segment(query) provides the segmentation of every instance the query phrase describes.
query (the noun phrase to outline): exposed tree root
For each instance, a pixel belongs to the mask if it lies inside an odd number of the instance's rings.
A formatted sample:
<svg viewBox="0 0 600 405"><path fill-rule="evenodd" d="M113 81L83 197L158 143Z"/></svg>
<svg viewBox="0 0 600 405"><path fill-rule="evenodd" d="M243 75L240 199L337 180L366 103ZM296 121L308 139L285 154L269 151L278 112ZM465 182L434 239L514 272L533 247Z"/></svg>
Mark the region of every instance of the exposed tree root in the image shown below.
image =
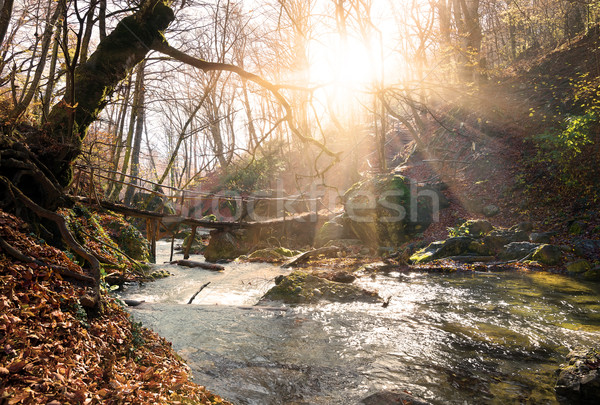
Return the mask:
<svg viewBox="0 0 600 405"><path fill-rule="evenodd" d="M18 200L24 204L28 209L35 213L38 217L50 220L56 224L64 241L75 253L83 258L90 264L91 278L94 282L92 296L82 297L81 302L84 306L95 308L99 304L100 296L99 288L100 284L100 261L77 242L69 230L65 220L62 216L52 211L45 209L34 202L27 196L7 178L4 176L0 176L0 182L6 187L7 191L15 201Z"/></svg>
<svg viewBox="0 0 600 405"><path fill-rule="evenodd" d="M93 278L83 274L72 271L65 267L47 263L40 260L26 255L0 237L0 246L7 254L24 263L33 263L37 265L49 268L60 275L65 278L69 278L88 283L93 286L96 282Z"/></svg>

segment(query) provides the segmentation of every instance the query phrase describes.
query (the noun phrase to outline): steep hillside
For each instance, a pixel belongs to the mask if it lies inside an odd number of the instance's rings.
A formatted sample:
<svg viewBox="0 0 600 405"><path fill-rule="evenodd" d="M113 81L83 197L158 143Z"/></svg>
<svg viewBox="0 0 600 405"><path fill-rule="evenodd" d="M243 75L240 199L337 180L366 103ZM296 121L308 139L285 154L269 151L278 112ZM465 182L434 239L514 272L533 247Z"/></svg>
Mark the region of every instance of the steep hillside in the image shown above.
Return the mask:
<svg viewBox="0 0 600 405"><path fill-rule="evenodd" d="M441 180L449 186L444 193L449 200L450 208L442 211L440 222L429 229L424 238L433 239L443 237L447 227L456 225L465 219L486 217L484 207L497 206L500 212L489 219L498 225L507 226L524 221L531 221L538 230L551 230L564 235L569 234L569 226L578 219L586 222L580 236L597 236L599 220L596 206L600 200L600 169L597 163L600 158L600 89L600 28L596 28L547 54L519 60L511 67L479 84L478 89L462 88L444 92L433 113L425 138L428 148L413 156L408 165L397 170L422 182Z"/></svg>

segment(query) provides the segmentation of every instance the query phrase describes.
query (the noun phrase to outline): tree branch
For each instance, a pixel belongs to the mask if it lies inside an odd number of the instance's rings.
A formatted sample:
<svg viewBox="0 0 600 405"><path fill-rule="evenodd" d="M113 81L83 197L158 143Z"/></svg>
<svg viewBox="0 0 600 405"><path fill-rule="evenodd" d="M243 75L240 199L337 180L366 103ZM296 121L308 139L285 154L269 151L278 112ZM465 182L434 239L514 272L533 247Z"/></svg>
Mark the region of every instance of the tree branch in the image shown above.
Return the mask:
<svg viewBox="0 0 600 405"><path fill-rule="evenodd" d="M270 91L284 109L286 113L285 118L292 133L302 141L316 146L326 154L334 158L335 162L339 161L339 157L340 153L335 153L328 148L321 142L309 136L303 135L293 122L292 108L284 96L280 93L280 89L285 86L279 86L272 83L255 74L249 72L237 66L225 63L209 62L189 55L172 47L165 41L155 41L152 46L153 49L186 64L193 66L206 72L213 71L225 71L232 72L247 80L251 81Z"/></svg>

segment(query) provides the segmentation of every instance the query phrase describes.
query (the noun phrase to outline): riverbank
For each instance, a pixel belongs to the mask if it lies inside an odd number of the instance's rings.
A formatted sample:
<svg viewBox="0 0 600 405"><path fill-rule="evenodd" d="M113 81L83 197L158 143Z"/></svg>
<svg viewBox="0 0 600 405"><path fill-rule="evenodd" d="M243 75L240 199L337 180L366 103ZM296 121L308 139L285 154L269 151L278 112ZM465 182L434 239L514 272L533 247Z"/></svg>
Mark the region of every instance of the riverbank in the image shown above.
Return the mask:
<svg viewBox="0 0 600 405"><path fill-rule="evenodd" d="M189 380L189 369L165 339L132 320L119 301L103 293L101 310L92 312L84 310L79 300L86 293L83 285L75 279L84 274L80 266L63 252L31 236L25 224L0 210L0 236L3 247L0 257L0 380L0 404L59 404L63 403L117 404L124 403L147 404L228 404L223 399ZM36 258L36 263L17 260L5 252L12 247L28 257Z"/></svg>

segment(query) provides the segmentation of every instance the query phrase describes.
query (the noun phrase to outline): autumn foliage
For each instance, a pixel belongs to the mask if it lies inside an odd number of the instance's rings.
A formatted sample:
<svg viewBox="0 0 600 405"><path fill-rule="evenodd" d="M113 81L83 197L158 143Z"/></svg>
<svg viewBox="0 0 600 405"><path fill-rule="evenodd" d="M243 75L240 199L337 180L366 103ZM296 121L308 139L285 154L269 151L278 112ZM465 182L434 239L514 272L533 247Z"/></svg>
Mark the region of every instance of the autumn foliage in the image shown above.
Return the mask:
<svg viewBox="0 0 600 405"><path fill-rule="evenodd" d="M117 300L104 296L102 308L95 313L87 313L78 302L84 289L64 280L49 267L33 263L21 263L0 250L0 404L183 404L187 403L222 404L228 403L188 380L189 369L175 353L167 341L133 321ZM49 265L65 267L72 271L82 273L82 269L61 251L31 237L24 222L0 211L0 236L4 241L25 254Z"/></svg>

